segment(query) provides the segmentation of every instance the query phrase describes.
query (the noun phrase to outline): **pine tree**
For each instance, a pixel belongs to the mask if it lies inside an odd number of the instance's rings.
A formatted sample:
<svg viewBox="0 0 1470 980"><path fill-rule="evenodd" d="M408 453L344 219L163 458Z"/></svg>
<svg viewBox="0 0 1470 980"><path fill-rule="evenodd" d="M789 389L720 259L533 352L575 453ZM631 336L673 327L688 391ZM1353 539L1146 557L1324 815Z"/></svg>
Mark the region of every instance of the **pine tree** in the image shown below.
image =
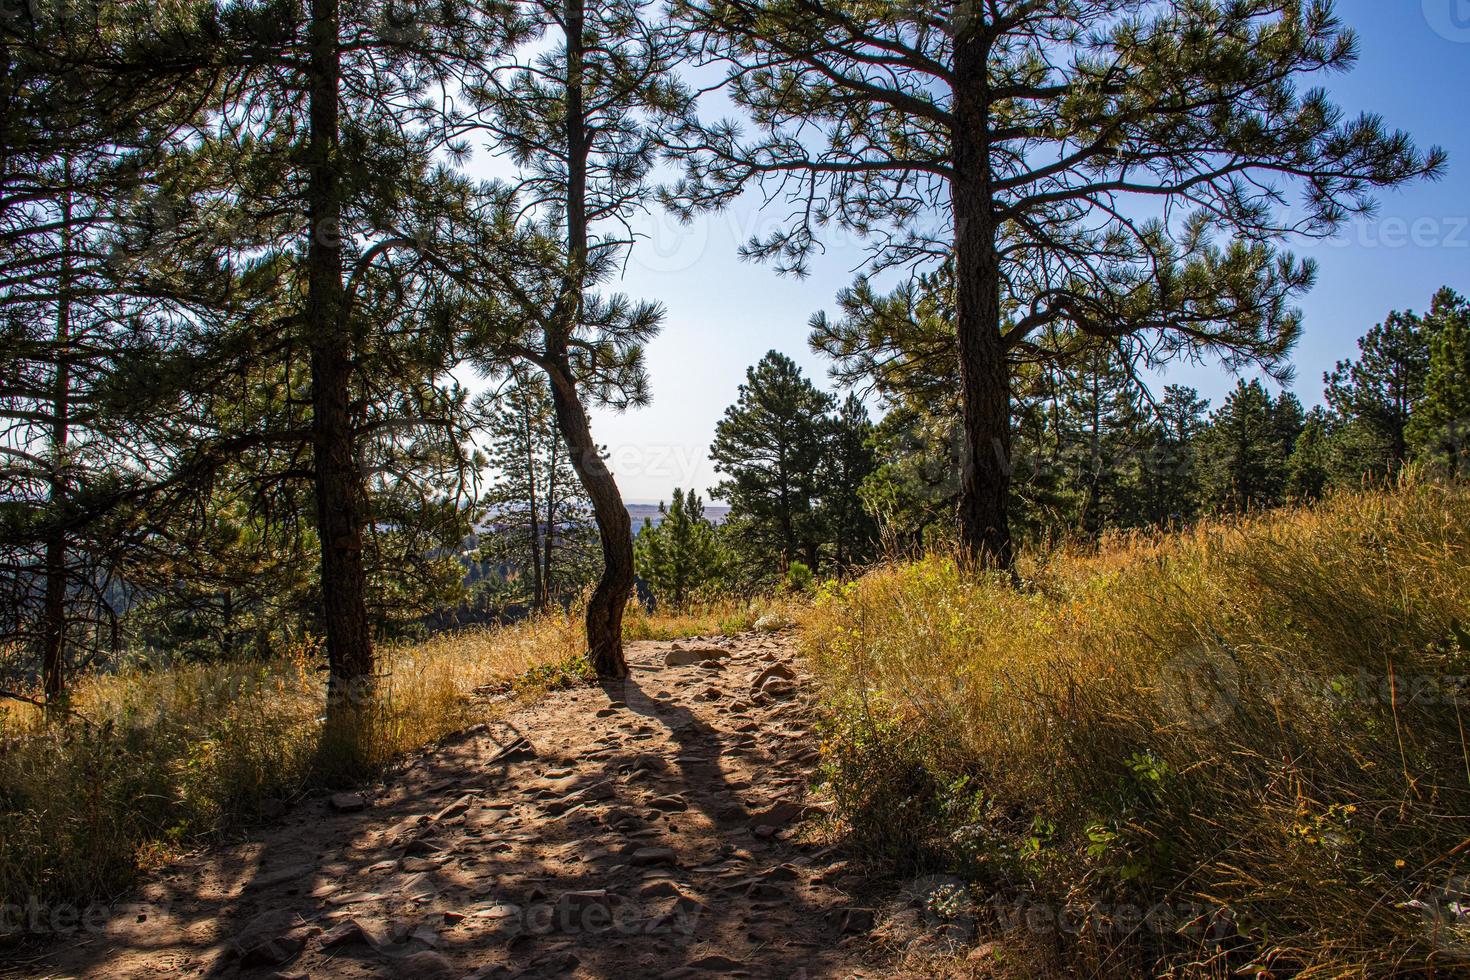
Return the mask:
<svg viewBox="0 0 1470 980"><path fill-rule="evenodd" d="M673 74L682 52L665 27L650 20L645 0L523 0L514 5L524 33L523 60L490 66L467 88L480 113L464 124L479 126L517 167L515 210L533 214L534 234L522 235L527 251L540 257L540 268L520 277L504 266L488 270L517 311L496 334L482 332L475 344L496 371L507 356L523 359L546 372L564 440L596 515L603 549L603 574L589 601L586 620L589 656L600 677L626 677L620 621L635 580L631 522L616 482L591 431L587 405L637 406L649 399L641 349L659 331L663 308L593 291L613 276L632 241L626 224L652 197L649 177L669 122L686 111L688 96Z"/></svg>
<svg viewBox="0 0 1470 980"><path fill-rule="evenodd" d="M737 402L726 409L709 454L718 472L727 477L711 491L730 505L733 518L747 517L774 547L775 554L748 553L740 556L767 572L776 571L783 575L792 561L801 559L811 568L817 567L822 537L813 505L818 495L817 475L824 457L828 426L826 416L833 406L833 398L817 389L791 359L773 350L747 371L747 381L740 386Z"/></svg>
<svg viewBox="0 0 1470 980"><path fill-rule="evenodd" d="M396 481L418 475L430 510L455 519L433 523L448 531L464 523L459 482L469 475L457 428L465 399L444 377L452 363L457 320L468 298L454 284L475 224L472 188L439 166L446 121L429 94L459 81L472 65L500 50L503 27L496 4L398 4L395 0L218 3L192 32L175 39L175 60L230 77L219 112L192 149L193 167L177 169L169 193L183 220L200 222L202 244L219 264L269 298L237 309L228 327L215 333L212 353L254 366L267 360L304 365L308 389L289 398L272 438L305 439L320 557L321 603L332 713L351 721L354 701L375 682L372 554L404 537L386 523L415 493ZM374 496L390 511L376 520Z"/></svg>
<svg viewBox="0 0 1470 980"><path fill-rule="evenodd" d="M661 519L657 526L648 518L635 543L638 574L651 585L655 596L675 609L680 609L701 590L722 579L725 560L715 527L704 518L704 505L697 493L675 488L670 506L659 505Z"/></svg>
<svg viewBox="0 0 1470 980"><path fill-rule="evenodd" d="M1110 349L1123 343L1155 362L1183 355L1217 353L1229 363L1280 370L1301 326L1291 299L1312 283L1314 267L1275 250L1292 230L1325 235L1368 207L1370 189L1440 172L1442 152L1419 153L1405 134L1386 132L1375 116L1346 119L1321 88L1301 82L1352 65L1357 45L1326 4L1271 0L957 0L911 5L852 0L678 0L674 7L705 58L728 69L728 95L755 123L750 137L734 121L706 125L686 133L687 174L669 196L686 213L725 206L755 182L790 207L791 219L773 234L748 242L743 254L802 275L824 228L839 225L872 242L872 270L952 261L957 362L965 448L958 518L964 546L987 560L1009 564L1014 358L1065 359L1072 351L1045 346L1051 325L1071 328L1053 335ZM1278 210L1290 185L1303 188L1301 211L1287 220Z"/></svg>
<svg viewBox="0 0 1470 980"><path fill-rule="evenodd" d="M1291 500L1315 500L1323 495L1332 481L1336 467L1334 439L1341 423L1332 412L1319 406L1307 413L1301 433L1296 442L1288 462L1287 498Z"/></svg>
<svg viewBox="0 0 1470 980"><path fill-rule="evenodd" d="M1446 286L1435 295L1425 326L1433 337L1425 384L1425 393L1410 422L1405 436L1416 456L1440 465L1448 465L1454 472L1461 472L1470 453L1470 379L1470 302Z"/></svg>
<svg viewBox="0 0 1470 980"><path fill-rule="evenodd" d="M1209 428L1201 437L1201 477L1205 504L1212 509L1239 512L1279 506L1286 500L1291 473L1290 459L1304 424L1304 413L1295 397L1285 392L1273 400L1259 381L1241 381L1211 417Z"/></svg>
<svg viewBox="0 0 1470 980"><path fill-rule="evenodd" d="M818 507L815 515L824 543L830 545L832 562L840 571L847 571L872 556L877 537L876 524L864 506L861 494L865 483L876 467L873 446L874 428L865 405L855 394L843 400L829 420L829 432L817 478ZM819 571L814 564L811 571Z"/></svg>
<svg viewBox="0 0 1470 980"><path fill-rule="evenodd" d="M148 18L123 18L117 4L45 5L0 11L0 279L0 496L4 499L0 536L0 637L39 649L41 681L48 703L62 697L69 662L118 642L117 611L108 593L140 535L123 533L128 521L103 522L106 511L167 482L167 434L190 424L189 412L163 383L118 395L119 381L138 365L153 366L180 333L176 321L202 315L187 295L211 282L210 270L193 269L180 288L131 274L138 228L150 228L152 249L168 249L178 238L169 228L154 228L142 201L158 188L154 175L170 157L172 140L187 138L209 85L158 62L157 38L191 19L189 10L153 11Z"/></svg>
<svg viewBox="0 0 1470 980"><path fill-rule="evenodd" d="M1352 430L1356 471L1380 478L1396 474L1409 457L1406 431L1412 413L1424 394L1429 364L1431 334L1422 318L1413 313L1395 311L1358 341L1359 356L1355 361L1340 360L1333 371L1324 375L1326 402Z"/></svg>
<svg viewBox="0 0 1470 980"><path fill-rule="evenodd" d="M1156 407L1155 417L1147 429L1146 446L1138 461L1135 486L1137 513L1140 523L1156 526L1192 520L1197 515L1199 504L1199 436L1205 428L1209 402L1198 397L1196 389L1175 385L1165 386L1162 398Z"/></svg>
<svg viewBox="0 0 1470 980"><path fill-rule="evenodd" d="M488 461L495 473L482 501L491 533L481 555L504 564L530 583L530 589L512 595L543 611L554 601L566 602L599 574L595 524L590 504L572 468L555 417L555 410L544 380L517 370L488 410L482 408L479 428L488 442Z"/></svg>

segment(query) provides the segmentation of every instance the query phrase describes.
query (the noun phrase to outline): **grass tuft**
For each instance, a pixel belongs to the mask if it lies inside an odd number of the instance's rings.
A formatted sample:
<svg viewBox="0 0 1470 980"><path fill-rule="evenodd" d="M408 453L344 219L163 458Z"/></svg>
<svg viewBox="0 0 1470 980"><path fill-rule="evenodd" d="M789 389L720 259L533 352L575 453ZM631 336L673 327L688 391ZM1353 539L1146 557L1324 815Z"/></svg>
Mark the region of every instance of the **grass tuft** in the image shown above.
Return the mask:
<svg viewBox="0 0 1470 980"><path fill-rule="evenodd" d="M1355 976L1455 970L1470 963L1470 938L1458 914L1470 899L1470 761L1465 730L1470 646L1470 489L1422 484L1165 536L1122 538L1094 551L1031 556L1021 566L1025 586L969 573L944 555L883 568L854 583L827 588L806 620L805 642L828 698L826 767L845 829L873 854L912 874L940 869L966 877L992 930L1012 931L1019 944L1060 949L1059 973L1128 977L1175 969L1194 975L1264 974Z"/></svg>
<svg viewBox="0 0 1470 980"><path fill-rule="evenodd" d="M469 631L382 650L383 672L360 731L347 746L324 725L324 677L314 650L303 647L270 661L181 665L82 678L69 701L79 718L47 725L33 707L13 703L0 708L0 899L22 903L35 896L47 902L115 895L130 883L140 865L271 812L311 790L368 779L405 754L488 718L504 700L485 696L500 689L531 697L575 674L585 652L581 622L557 614L499 628Z"/></svg>

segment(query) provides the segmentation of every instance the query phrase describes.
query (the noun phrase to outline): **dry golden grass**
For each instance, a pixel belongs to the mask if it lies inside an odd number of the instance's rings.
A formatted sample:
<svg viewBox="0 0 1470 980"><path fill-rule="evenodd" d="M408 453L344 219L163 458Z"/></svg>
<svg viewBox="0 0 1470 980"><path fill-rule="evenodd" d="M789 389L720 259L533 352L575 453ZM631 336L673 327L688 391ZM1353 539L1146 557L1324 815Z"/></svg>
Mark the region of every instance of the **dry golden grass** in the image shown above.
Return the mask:
<svg viewBox="0 0 1470 980"><path fill-rule="evenodd" d="M478 630L382 649L382 677L350 765L323 734L324 677L314 650L298 649L270 662L183 665L84 677L75 686L69 703L78 717L48 726L32 706L10 702L0 709L0 900L55 899L112 894L128 882L144 855L157 856L260 814L270 802L288 800L314 787L337 784L370 775L409 752L485 719L497 709L475 689L516 684L517 693L529 694L577 675L584 648L580 621L556 614L501 628Z"/></svg>
<svg viewBox="0 0 1470 980"><path fill-rule="evenodd" d="M1065 969L1082 975L1137 976L1168 967L1196 977L1256 972L1317 976L1375 976L1470 967L1470 937L1455 919L1470 890L1470 761L1462 719L1470 641L1470 490L1422 484L1391 493L1344 496L1320 506L1202 527L1181 535L1137 536L1090 549L1028 557L1021 565L1025 586L966 573L944 556L882 569L824 596L807 619L807 646L829 696L828 768L846 827L877 855L912 869L942 867L962 874L986 897L991 929L1061 935ZM1047 927L1061 911L1086 925L1065 935ZM1156 909L1165 929L1131 921L1138 909ZM1017 900L1042 926L1017 925Z"/></svg>
<svg viewBox="0 0 1470 980"><path fill-rule="evenodd" d="M624 637L630 640L668 640L691 636L739 633L751 629L761 617L769 614L789 620L800 606L800 601L792 598L768 598L748 599L722 597L695 602L678 609L660 608L651 614L635 603L629 605L624 622Z"/></svg>

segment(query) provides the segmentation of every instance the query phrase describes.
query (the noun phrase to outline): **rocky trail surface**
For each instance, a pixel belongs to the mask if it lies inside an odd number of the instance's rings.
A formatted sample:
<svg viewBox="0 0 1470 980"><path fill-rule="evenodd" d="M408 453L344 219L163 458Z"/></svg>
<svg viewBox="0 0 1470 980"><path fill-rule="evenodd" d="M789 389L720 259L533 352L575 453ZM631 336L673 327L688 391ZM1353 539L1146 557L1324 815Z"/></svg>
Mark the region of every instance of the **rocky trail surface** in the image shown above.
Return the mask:
<svg viewBox="0 0 1470 980"><path fill-rule="evenodd" d="M862 883L839 854L799 827L814 805L806 796L817 754L797 661L788 637L750 633L739 637L629 645L632 675L626 682L557 693L425 753L376 789L306 801L245 842L211 849L162 868L124 905L25 967L22 975L105 977L400 977L418 980L517 977L869 977L882 975L865 934L874 916L851 893Z"/></svg>

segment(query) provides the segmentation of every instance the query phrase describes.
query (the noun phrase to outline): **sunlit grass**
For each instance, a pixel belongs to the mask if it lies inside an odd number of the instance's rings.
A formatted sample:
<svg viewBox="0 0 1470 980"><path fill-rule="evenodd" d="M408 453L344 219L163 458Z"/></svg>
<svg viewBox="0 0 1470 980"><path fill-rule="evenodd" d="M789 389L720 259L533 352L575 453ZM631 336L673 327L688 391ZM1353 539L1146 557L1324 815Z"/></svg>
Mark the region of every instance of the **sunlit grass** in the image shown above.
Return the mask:
<svg viewBox="0 0 1470 980"><path fill-rule="evenodd" d="M571 617L556 614L505 627L470 631L381 650L382 674L349 770L323 742L324 677L316 651L299 648L269 662L183 665L84 677L76 683L69 702L74 716L48 726L34 707L14 702L0 706L0 893L7 899L108 895L129 881L143 853L160 854L273 809L312 788L368 776L411 751L490 717L506 699L476 695L477 689L503 690L540 667L573 663L584 654L582 625ZM539 691L534 680L515 691Z"/></svg>
<svg viewBox="0 0 1470 980"><path fill-rule="evenodd" d="M763 617L768 615L788 621L801 604L793 599L771 598L752 599L725 597L695 602L678 609L660 607L651 613L635 603L629 605L624 621L624 637L629 640L669 640L690 636L732 634L750 630Z"/></svg>
<svg viewBox="0 0 1470 980"><path fill-rule="evenodd" d="M1201 527L1183 535L1139 536L1022 561L1023 586L967 573L944 555L882 569L823 598L807 619L806 647L824 682L830 710L826 757L844 826L872 852L909 870L949 868L965 875L979 894L1019 897L1088 922L1076 935L1015 938L1065 952L1057 969L1085 975L1140 976L1164 963L1201 975L1306 970L1306 975L1361 976L1430 969L1470 946L1453 921L1426 922L1426 910L1449 910L1470 866L1470 762L1461 718L1470 664L1470 490L1424 484L1385 494L1343 496L1320 506ZM1177 915L1163 934L1119 923L1118 908L1152 909L1159 902Z"/></svg>

